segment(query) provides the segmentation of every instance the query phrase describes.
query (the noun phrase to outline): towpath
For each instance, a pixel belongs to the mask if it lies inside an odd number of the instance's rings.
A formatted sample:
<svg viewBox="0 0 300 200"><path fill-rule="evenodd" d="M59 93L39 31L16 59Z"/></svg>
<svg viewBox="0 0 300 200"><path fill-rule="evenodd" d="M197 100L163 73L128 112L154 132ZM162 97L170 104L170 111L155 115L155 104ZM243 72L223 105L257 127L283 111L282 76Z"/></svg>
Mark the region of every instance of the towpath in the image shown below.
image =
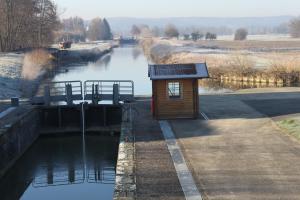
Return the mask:
<svg viewBox="0 0 300 200"><path fill-rule="evenodd" d="M270 91L254 90L262 93L252 93L250 89L248 94L208 95L200 96L200 109L207 115L210 120L173 120L171 124L184 155L187 162L199 189L202 193L204 199L241 199L245 200L250 199L300 199L300 143L284 133L279 129L271 118L287 115L296 115L300 113L300 92L286 89Z"/></svg>

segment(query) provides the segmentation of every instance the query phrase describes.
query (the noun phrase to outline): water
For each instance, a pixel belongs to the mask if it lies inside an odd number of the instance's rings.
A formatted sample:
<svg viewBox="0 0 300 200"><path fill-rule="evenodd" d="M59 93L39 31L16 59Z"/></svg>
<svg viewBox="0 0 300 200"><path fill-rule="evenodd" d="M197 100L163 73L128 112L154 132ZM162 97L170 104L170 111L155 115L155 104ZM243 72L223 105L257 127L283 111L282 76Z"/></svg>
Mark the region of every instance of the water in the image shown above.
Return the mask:
<svg viewBox="0 0 300 200"><path fill-rule="evenodd" d="M69 65L64 68L60 69L60 72L66 72L64 73L59 73L54 77L54 81L79 80L83 82L87 80L133 80L135 84L135 95L151 95L152 91L151 81L148 77L148 62L141 49L136 46L122 46L124 47L115 48L112 53L108 54L95 62L86 63Z"/></svg>
<svg viewBox="0 0 300 200"><path fill-rule="evenodd" d="M112 199L114 190L115 175L119 138L110 136L85 135L86 144L85 155L83 150L82 135L52 137L40 137L33 145L17 162L0 181L0 188L1 200L23 199L24 200L37 200L41 199L46 200L64 200L68 199L77 200L87 199L91 200L102 199Z"/></svg>
<svg viewBox="0 0 300 200"><path fill-rule="evenodd" d="M115 48L112 53L103 57L96 62L73 64L68 66L60 67L59 72L54 78L54 81L76 80L80 80L83 82L87 80L133 80L135 84L135 96L145 95L150 96L152 93L152 87L151 82L148 76L148 62L141 49L137 46L122 46L124 47ZM285 87L285 85L274 85L243 83L238 83L230 82L226 83L210 79L208 80L199 80L199 94L207 93L211 94L218 93L226 93L235 91L240 89L244 89L266 87Z"/></svg>

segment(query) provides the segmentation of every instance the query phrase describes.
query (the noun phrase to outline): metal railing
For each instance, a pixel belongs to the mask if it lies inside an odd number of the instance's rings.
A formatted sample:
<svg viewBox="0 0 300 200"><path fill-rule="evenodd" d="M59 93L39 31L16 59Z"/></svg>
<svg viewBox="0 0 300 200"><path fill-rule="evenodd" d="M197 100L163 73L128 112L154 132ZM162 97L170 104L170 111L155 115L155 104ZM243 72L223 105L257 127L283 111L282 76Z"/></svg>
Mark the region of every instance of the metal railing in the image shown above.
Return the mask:
<svg viewBox="0 0 300 200"><path fill-rule="evenodd" d="M79 100L83 100L82 82L80 81L61 81L57 82L50 82L46 84L45 84L43 92L39 95L37 96L32 99L32 103L37 104L49 104L55 102L65 102L68 104L72 104L73 101Z"/></svg>
<svg viewBox="0 0 300 200"><path fill-rule="evenodd" d="M134 100L134 82L129 80L89 80L84 82L84 100L99 101L109 101L114 100L114 96L117 92L117 100L119 101L130 102Z"/></svg>
<svg viewBox="0 0 300 200"><path fill-rule="evenodd" d="M134 101L134 82L125 80L89 80L84 82L84 89L82 86L82 81L68 81L50 82L45 85L41 93L32 99L32 104L40 104L49 105L52 103L65 102L69 105L73 104L73 101L79 101L84 100L89 101L89 100L96 104L101 101L113 101L113 104L117 104L121 101L126 102L130 102ZM83 95L83 90L85 91Z"/></svg>

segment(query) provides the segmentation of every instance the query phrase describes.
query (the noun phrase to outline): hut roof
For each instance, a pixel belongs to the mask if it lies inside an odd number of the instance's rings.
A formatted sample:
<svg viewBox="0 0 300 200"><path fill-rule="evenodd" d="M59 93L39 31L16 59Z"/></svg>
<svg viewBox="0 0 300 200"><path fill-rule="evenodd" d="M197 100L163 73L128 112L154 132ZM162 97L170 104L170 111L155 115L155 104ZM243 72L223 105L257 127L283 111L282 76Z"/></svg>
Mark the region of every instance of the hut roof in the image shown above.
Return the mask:
<svg viewBox="0 0 300 200"><path fill-rule="evenodd" d="M148 76L149 76L151 80L156 80L177 79L198 79L209 78L209 75L206 63L197 63L193 64L174 64L154 65L149 65L148 70Z"/></svg>

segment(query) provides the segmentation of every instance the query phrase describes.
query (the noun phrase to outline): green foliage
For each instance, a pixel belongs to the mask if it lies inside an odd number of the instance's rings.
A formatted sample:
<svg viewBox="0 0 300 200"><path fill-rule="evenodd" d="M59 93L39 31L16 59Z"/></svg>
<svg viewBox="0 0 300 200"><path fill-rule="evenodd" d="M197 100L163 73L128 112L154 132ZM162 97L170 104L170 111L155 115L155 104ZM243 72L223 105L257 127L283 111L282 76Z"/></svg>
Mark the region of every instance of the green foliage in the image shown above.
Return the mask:
<svg viewBox="0 0 300 200"><path fill-rule="evenodd" d="M100 27L101 33L101 37L100 35L101 40L110 40L112 39L112 35L110 26L107 20L104 18L101 24L101 29Z"/></svg>
<svg viewBox="0 0 300 200"><path fill-rule="evenodd" d="M112 39L112 35L110 27L106 19L104 18L102 21L100 18L96 18L92 20L89 26L89 29L87 34L90 41L103 40L108 40Z"/></svg>

